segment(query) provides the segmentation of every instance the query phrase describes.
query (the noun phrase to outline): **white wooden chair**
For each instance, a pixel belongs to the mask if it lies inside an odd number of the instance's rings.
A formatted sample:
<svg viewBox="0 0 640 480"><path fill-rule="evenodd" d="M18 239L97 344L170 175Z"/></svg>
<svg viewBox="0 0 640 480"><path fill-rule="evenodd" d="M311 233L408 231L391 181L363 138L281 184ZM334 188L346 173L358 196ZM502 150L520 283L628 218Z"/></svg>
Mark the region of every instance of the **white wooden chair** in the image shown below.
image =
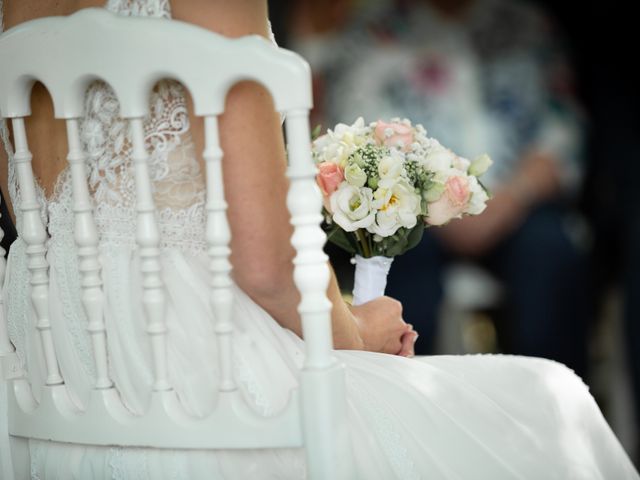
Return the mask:
<svg viewBox="0 0 640 480"><path fill-rule="evenodd" d="M12 122L16 164L22 196L23 238L27 245L32 300L47 370L46 383L41 401L37 403L8 336L4 308L0 310L0 361L9 392L8 421L16 479L21 479L28 468L27 440L31 438L82 444L184 449L223 449L305 447L310 477L314 479L350 479L355 478L346 426L346 403L343 368L332 354L330 304L325 294L329 273L322 247L326 238L320 228L321 197L315 185L315 171L310 154L308 112L311 106L310 72L306 61L255 36L232 40L183 22L159 19L119 17L101 9L86 9L68 17L53 17L26 22L0 36L0 113ZM288 202L295 231L291 240L296 249L295 280L302 297L300 310L306 342L306 361L300 376L300 394L293 392L287 409L275 418L264 418L253 413L241 398L232 374L231 332L233 328L229 249L230 238L223 187L217 117L223 112L226 93L234 83L247 79L257 80L271 92L277 111L286 114L290 187ZM216 313L221 371L220 401L214 413L206 418L192 418L183 410L168 379L164 318L165 295L159 270L161 250L143 135L143 117L148 114L150 89L163 78L178 79L192 95L196 115L204 117L206 135L207 235L211 280L211 304ZM86 86L100 78L111 86L119 99L121 116L129 121L133 142L137 196L137 244L142 258L143 296L155 377L151 406L145 414L136 416L125 408L109 376L107 342L103 317L103 302L97 234L79 135ZM57 362L48 313L47 233L39 214L24 120L30 113L30 91L36 79L46 85L54 104L55 116L66 120L74 192L75 238L78 248L83 302L89 321L97 378L88 407L80 412L70 399ZM5 274L4 252L0 252L0 281Z"/></svg>

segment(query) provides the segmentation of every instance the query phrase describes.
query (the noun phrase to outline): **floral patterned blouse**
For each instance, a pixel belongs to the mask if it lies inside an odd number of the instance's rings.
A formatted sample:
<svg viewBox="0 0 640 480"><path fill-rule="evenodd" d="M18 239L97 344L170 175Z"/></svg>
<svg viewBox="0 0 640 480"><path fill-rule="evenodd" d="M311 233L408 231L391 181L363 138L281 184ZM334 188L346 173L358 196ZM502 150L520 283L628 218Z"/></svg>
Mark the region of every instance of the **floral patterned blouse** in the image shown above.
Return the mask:
<svg viewBox="0 0 640 480"><path fill-rule="evenodd" d="M487 182L491 186L507 181L526 151L533 148L550 152L557 161L567 190L573 191L581 178L581 151L584 120L572 92L572 74L563 47L554 34L552 25L542 13L531 5L517 0L473 0L467 8L455 17L447 17L424 0L376 0L362 3L345 27L328 35L294 39L292 47L308 59L322 89L316 93L317 108L325 128L340 122L350 123L361 114L368 121L400 116L424 125L428 133L464 156L471 158L482 153L489 153L495 162Z"/></svg>

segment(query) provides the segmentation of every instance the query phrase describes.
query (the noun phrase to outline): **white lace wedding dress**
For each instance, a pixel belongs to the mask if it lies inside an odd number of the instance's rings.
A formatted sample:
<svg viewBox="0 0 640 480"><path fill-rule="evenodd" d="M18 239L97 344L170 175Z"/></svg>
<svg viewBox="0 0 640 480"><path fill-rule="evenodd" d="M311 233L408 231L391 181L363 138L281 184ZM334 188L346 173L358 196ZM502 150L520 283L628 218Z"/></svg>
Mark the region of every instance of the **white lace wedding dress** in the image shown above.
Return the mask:
<svg viewBox="0 0 640 480"><path fill-rule="evenodd" d="M360 478L369 480L410 479L588 479L617 480L640 478L598 409L586 386L565 366L546 360L507 356L441 356L412 359L357 351L340 351L335 354L346 365L350 429ZM209 308L203 212L203 180L188 133L189 121L180 85L167 82L158 85L152 96L153 116L145 125L164 245L163 273L169 300L167 320L170 378L187 410L195 414L207 414L216 403L217 375L212 313ZM134 412L144 412L150 395L152 376L150 355L140 299L141 284L134 241L134 189L130 147L124 122L117 118L117 101L104 84L96 83L88 91L82 137L89 156L89 182L96 202L106 301L105 315L112 377L127 406ZM30 441L32 479L194 480L201 479L305 479L305 462L302 450L204 451L191 452L73 446L42 441ZM68 172L62 172L53 199L41 201L49 225L50 299L51 319L61 370L77 404L86 404L95 374L80 293L76 250L72 234L71 182ZM272 415L284 406L302 363L305 342L284 328L236 287L234 319L235 327L236 377L249 404L262 415ZM11 247L4 291L11 338L28 372L37 397L44 378L44 367L28 292L28 275L24 241L19 238ZM169 16L168 2L110 0L106 7L126 15ZM20 196L14 171L10 169L10 195L15 206ZM0 446L7 449L6 427Z"/></svg>

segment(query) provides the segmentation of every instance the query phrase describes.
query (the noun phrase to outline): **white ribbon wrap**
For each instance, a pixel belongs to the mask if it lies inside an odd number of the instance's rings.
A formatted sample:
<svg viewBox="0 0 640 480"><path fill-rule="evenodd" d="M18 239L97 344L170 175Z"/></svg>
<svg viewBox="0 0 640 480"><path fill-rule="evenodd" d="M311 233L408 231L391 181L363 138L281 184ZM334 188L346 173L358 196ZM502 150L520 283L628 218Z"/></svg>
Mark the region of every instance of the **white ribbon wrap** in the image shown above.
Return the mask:
<svg viewBox="0 0 640 480"><path fill-rule="evenodd" d="M387 277L394 258L379 256L375 256L370 258L366 258L356 255L354 259L355 267L355 271L353 295L353 305L357 306L384 295L387 282Z"/></svg>

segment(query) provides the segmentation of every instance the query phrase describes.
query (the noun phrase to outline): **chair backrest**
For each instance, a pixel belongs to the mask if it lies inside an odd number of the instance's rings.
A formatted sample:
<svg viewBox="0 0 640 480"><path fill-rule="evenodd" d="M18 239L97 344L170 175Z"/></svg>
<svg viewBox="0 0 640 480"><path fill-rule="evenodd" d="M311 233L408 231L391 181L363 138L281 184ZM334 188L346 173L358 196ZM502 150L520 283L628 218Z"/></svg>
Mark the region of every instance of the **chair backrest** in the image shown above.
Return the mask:
<svg viewBox="0 0 640 480"><path fill-rule="evenodd" d="M14 159L21 193L22 237L26 244L31 294L46 370L46 382L40 402L36 401L8 336L4 308L0 310L0 358L9 389L8 426L16 445L29 438L93 445L191 449L305 447L310 478L353 478L346 426L346 404L343 369L332 356L330 306L325 294L330 274L322 248L325 238L320 226L321 197L315 185L315 172L310 153L308 111L311 107L310 74L306 61L255 36L232 40L183 22L160 19L120 17L101 9L87 9L70 16L39 19L15 27L0 36L0 114L13 123ZM290 189L287 202L294 226L295 280L302 298L300 308L306 345L305 365L300 375L300 395L294 390L288 406L278 417L258 417L242 400L232 374L232 300L229 255L230 230L227 224L221 165L223 153L218 142L218 117L224 110L226 92L237 82L247 79L259 82L271 93L276 109L284 114L288 145ZM210 259L210 302L215 313L220 370L220 399L214 412L206 418L192 418L182 409L167 374L166 331L164 316L166 300L160 268L161 249L142 121L149 112L148 100L151 89L160 79L178 79L193 98L195 115L204 117L207 200L206 240ZM79 135L79 120L83 115L85 92L91 81L104 80L119 98L121 116L128 121L131 133L135 174L137 219L136 240L142 263L143 300L153 361L154 380L151 407L142 415L132 415L123 405L111 379L103 313L104 296L98 252L99 241L85 170L85 157ZM90 401L85 410L79 412L69 397L58 363L48 310L47 231L40 216L24 120L30 113L30 92L35 81L43 82L52 97L56 117L66 120L75 220L74 236L78 249L83 305L87 315L97 377ZM4 254L0 260L0 281L5 274Z"/></svg>

